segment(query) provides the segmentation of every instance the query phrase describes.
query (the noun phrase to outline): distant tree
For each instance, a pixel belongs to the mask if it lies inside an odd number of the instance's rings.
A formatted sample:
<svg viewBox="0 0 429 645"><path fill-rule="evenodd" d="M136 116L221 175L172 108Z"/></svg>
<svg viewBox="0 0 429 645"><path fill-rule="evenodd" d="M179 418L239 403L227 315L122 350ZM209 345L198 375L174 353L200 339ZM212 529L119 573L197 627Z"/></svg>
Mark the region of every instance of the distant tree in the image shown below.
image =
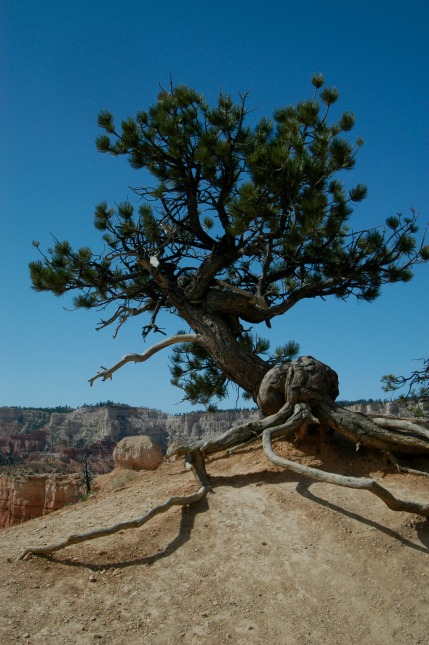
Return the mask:
<svg viewBox="0 0 429 645"><path fill-rule="evenodd" d="M383 284L410 281L413 266L429 259L429 247L417 239L417 214L389 216L383 226L368 228L351 224L352 207L366 198L366 187L359 183L347 190L338 175L353 168L362 139L352 143L348 137L356 119L347 111L331 122L331 109L339 97L338 89L325 87L322 74L312 77L313 93L309 100L275 110L273 117L249 124L248 94L241 95L238 104L222 92L212 108L199 93L183 85L160 91L156 104L117 125L108 111L101 112L97 121L106 133L97 138L98 151L116 156L125 155L133 168L148 171L154 182L133 189L140 206L136 209L129 199L113 207L102 201L95 209L95 227L103 233L104 250L93 252L87 246L75 251L67 241L59 241L30 266L33 288L61 295L75 291L74 305L79 308L113 309L98 327L115 326L115 334L130 317L146 316L142 331L145 340L152 332L164 334L159 317L163 310L176 316L190 330L165 338L141 354L128 354L111 368L104 368L90 380L106 379L128 362L143 362L165 347L176 345L172 357L172 379L190 402L207 405L226 396L229 385L234 383L258 404L266 419L235 428L218 440L196 442L176 449L175 453L188 455L205 490L210 487L204 469L204 456L261 437L267 457L276 463L283 461L272 453L270 437L293 433L300 427L317 424L340 431L357 444L388 451L429 452L429 433L404 434L338 407L334 402L338 392L338 379L334 371L309 356L290 362L297 355L298 345L290 341L271 352L268 341L253 332L253 328L285 314L303 300L333 296L345 300L351 296L370 302L378 297ZM383 497L379 487L364 482L366 487ZM323 478L319 471L306 470L310 477ZM429 513L429 509L413 505L415 512ZM343 478L340 485L353 485L350 478Z"/></svg>
<svg viewBox="0 0 429 645"><path fill-rule="evenodd" d="M92 470L90 466L89 457L87 453L84 453L81 463L81 474L82 480L84 487L86 496L90 494L93 476Z"/></svg>
<svg viewBox="0 0 429 645"><path fill-rule="evenodd" d="M383 388L385 392L393 392L406 387L408 388L404 398L422 399L429 398L429 359L418 359L423 363L423 367L421 369L415 370L408 376L396 376L392 374L389 374L382 377L382 382L385 384Z"/></svg>

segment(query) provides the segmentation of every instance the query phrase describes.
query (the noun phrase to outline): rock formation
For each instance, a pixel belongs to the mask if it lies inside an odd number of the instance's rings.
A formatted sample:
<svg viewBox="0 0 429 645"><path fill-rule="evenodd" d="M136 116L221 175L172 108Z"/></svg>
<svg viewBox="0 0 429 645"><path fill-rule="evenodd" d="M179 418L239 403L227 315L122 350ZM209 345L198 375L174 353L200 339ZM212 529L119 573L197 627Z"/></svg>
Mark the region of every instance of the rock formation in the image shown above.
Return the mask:
<svg viewBox="0 0 429 645"><path fill-rule="evenodd" d="M4 528L21 523L30 519L48 514L60 508L69 503L74 503L79 499L81 482L78 474L67 475L49 474L33 474L19 470L9 470L9 473L0 473L0 528Z"/></svg>
<svg viewBox="0 0 429 645"><path fill-rule="evenodd" d="M150 437L145 435L141 436L136 436L126 437L119 442L116 446L113 453L113 459L116 466L136 470L155 470L163 461L163 455L160 446Z"/></svg>
<svg viewBox="0 0 429 645"><path fill-rule="evenodd" d="M157 410L114 404L82 408L67 411L25 410L17 408L0 408L0 454L5 462L27 461L49 463L58 468L58 458L66 468L70 462L78 462L85 453L95 463L111 462L106 467L111 465L112 452L116 444L126 436L146 435L152 438L161 448L164 453L172 442L215 436L234 425L255 417L259 413L254 410L234 410L215 413L196 412L180 415L170 415ZM68 470L76 469L76 463L72 463Z"/></svg>
<svg viewBox="0 0 429 645"><path fill-rule="evenodd" d="M156 459L160 459L170 445L214 438L232 427L259 418L258 410L230 410L213 413L195 412L179 415L170 415L160 411L117 404L110 404L84 408L47 410L43 409L0 408L0 528L47 513L79 498L79 485L84 459L89 460L92 474L100 474L113 468L112 454L116 445L125 437L140 437L144 435L156 448ZM351 410L374 416L387 416L409 418L418 417L421 424L428 425L429 405L427 401L402 404L397 402L381 403L359 403L349 406ZM24 475L20 469L15 474L8 464L22 464L36 472ZM46 471L53 473L78 473L70 479L59 475L49 476Z"/></svg>

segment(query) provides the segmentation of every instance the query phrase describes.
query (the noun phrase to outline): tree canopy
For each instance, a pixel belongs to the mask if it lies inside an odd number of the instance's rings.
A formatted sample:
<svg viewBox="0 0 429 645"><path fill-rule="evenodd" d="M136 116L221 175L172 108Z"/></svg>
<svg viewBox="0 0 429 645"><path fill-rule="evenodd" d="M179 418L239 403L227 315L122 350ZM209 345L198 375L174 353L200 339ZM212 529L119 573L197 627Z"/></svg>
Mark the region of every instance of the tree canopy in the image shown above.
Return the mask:
<svg viewBox="0 0 429 645"><path fill-rule="evenodd" d="M411 280L413 265L429 259L429 247L416 238L417 214L389 216L381 227L365 228L351 222L354 205L365 199L366 187L359 183L347 190L340 174L353 168L362 140L350 141L355 117L346 111L336 120L331 119L332 107L340 97L337 88L326 88L321 74L312 77L312 98L276 110L271 118L256 119L245 93L235 103L229 95L221 92L213 108L194 89L181 85L160 91L156 104L117 125L107 110L99 113L98 124L105 132L96 140L98 151L116 156L125 155L133 168L149 171L153 184L133 188L135 198L113 207L102 201L95 209L95 227L103 234L103 250L72 249L69 242L56 240L50 249L30 265L33 288L61 295L73 290L75 307L110 310L98 327L114 326L116 332L131 317L144 315L143 338L154 332L164 333L158 322L163 309L176 315L194 334L180 333L177 339L187 341L176 346L172 356L172 379L192 402L208 404L213 397L223 398L229 382L235 383L255 399L262 377L274 364L290 359L298 350L296 343L288 343L270 353L268 341L251 333L253 327L284 314L303 299L332 296L345 299L352 295L370 302L377 297L383 284Z"/></svg>

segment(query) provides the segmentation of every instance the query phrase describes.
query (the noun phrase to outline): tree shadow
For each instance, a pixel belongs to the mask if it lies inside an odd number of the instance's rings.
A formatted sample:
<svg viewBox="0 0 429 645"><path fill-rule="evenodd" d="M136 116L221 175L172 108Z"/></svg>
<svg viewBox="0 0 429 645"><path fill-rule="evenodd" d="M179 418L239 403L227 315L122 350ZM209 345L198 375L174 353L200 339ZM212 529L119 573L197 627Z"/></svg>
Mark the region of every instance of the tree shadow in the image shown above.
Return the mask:
<svg viewBox="0 0 429 645"><path fill-rule="evenodd" d="M189 506L185 505L181 507L181 516L179 530L177 536L166 546L160 551L153 554L134 559L93 563L80 559L60 558L50 554L33 554L54 563L80 568L83 567L95 571L114 569L124 569L131 566L142 565L151 566L156 562L171 555L177 550L190 540L195 521L196 516L206 512L209 508L207 497Z"/></svg>
<svg viewBox="0 0 429 645"><path fill-rule="evenodd" d="M429 520L424 520L420 521L414 525L418 536L423 545L421 546L412 542L396 531L385 526L375 521L349 510L345 509L314 494L309 489L315 482L305 480L298 483L296 489L299 494L308 499L324 507L346 516L350 518L377 530L400 542L405 546L422 552L429 555Z"/></svg>
<svg viewBox="0 0 429 645"><path fill-rule="evenodd" d="M266 469L256 472L231 475L210 475L210 481L213 489L221 488L224 486L229 486L233 488L242 488L251 485L260 485L286 483L301 482L304 478L298 474L285 470L281 471L275 471Z"/></svg>
<svg viewBox="0 0 429 645"><path fill-rule="evenodd" d="M301 475L285 470L276 471L268 468L254 472L229 475L210 475L212 490L210 494L215 494L218 489L227 486L234 488L241 488L251 485L259 486L286 483L296 483L296 491L301 495L311 501L373 528L400 542L409 548L429 554L429 520L423 520L412 523L423 546L415 544L396 531L356 513L345 509L319 497L309 490L314 482ZM49 554L33 554L52 562L75 567L85 567L94 571L114 569L123 569L131 566L142 565L150 566L159 561L171 555L190 540L196 516L209 511L209 505L207 496L200 501L190 505L186 505L181 508L181 517L178 533L175 538L160 551L153 554L133 559L93 563L83 560L62 558ZM363 476L361 472L354 476Z"/></svg>
<svg viewBox="0 0 429 645"><path fill-rule="evenodd" d="M224 486L230 486L234 488L241 488L251 484L261 485L285 483L291 483L296 482L296 492L311 501L350 518L377 530L402 543L405 546L429 554L429 520L422 519L412 523L423 546L416 544L396 531L385 526L375 521L349 510L345 509L318 496L309 490L312 485L317 482L311 481L307 478L298 474L286 471L280 472L275 472L268 470L264 470L256 473L225 476L212 476L211 481L214 488L220 488Z"/></svg>
<svg viewBox="0 0 429 645"><path fill-rule="evenodd" d="M422 543L425 544L429 553L429 520L427 519L425 520L420 520L415 523L414 527L419 538Z"/></svg>

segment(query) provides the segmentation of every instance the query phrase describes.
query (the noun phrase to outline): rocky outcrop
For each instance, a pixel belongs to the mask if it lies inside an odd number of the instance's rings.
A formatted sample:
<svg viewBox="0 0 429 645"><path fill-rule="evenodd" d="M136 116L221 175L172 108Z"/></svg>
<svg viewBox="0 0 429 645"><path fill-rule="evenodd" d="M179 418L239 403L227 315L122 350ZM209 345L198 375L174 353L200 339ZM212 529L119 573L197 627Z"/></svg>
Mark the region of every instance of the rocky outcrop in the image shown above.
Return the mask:
<svg viewBox="0 0 429 645"><path fill-rule="evenodd" d="M69 475L47 474L33 474L19 471L0 474L0 529L24 522L30 519L48 514L70 503L74 503L79 499L81 482L78 474Z"/></svg>
<svg viewBox="0 0 429 645"><path fill-rule="evenodd" d="M156 459L160 459L169 446L203 438L211 438L234 426L244 423L259 416L259 410L230 410L213 413L195 412L179 415L170 415L160 411L117 404L110 404L76 409L58 408L53 410L39 409L0 408L0 465L22 463L33 470L33 474L23 474L5 466L0 468L0 528L49 512L75 500L79 495L79 481L84 460L89 460L92 474L98 474L109 471L113 466L112 454L116 445L125 437L148 437L151 443L158 446ZM405 403L393 402L364 402L346 406L351 410L372 416L387 416L417 419L423 425L429 425L429 401ZM36 474L47 470L74 473L79 473L70 478L58 475Z"/></svg>
<svg viewBox="0 0 429 645"><path fill-rule="evenodd" d="M36 454L39 461L51 461L56 464L59 458L66 465L71 461L79 462L84 454L97 464L110 462L115 444L127 436L147 435L161 447L164 454L171 442L215 436L236 424L245 422L259 413L254 410L233 410L214 413L196 412L180 415L170 415L161 411L116 404L62 411L24 410L13 408L0 408L0 455L5 463L14 463L18 460L33 461Z"/></svg>
<svg viewBox="0 0 429 645"><path fill-rule="evenodd" d="M56 413L52 414L49 422L50 438L49 442L50 448L56 451L60 451L67 447L76 447L89 446L95 443L103 441L107 438L116 443L126 436L131 436L144 434L151 437L160 445L164 447L169 442L165 426L165 420L169 415L153 410L122 405L105 405L107 406L79 408L68 413Z"/></svg>
<svg viewBox="0 0 429 645"><path fill-rule="evenodd" d="M126 437L119 442L115 448L113 454L113 459L116 466L136 470L155 470L163 461L163 455L160 446L150 437L144 435L138 436Z"/></svg>
<svg viewBox="0 0 429 645"><path fill-rule="evenodd" d="M361 413L370 416L383 416L401 418L419 418L424 419L429 417L429 400L421 400L419 401L402 401L380 402L365 402L352 404L346 407L352 411Z"/></svg>

